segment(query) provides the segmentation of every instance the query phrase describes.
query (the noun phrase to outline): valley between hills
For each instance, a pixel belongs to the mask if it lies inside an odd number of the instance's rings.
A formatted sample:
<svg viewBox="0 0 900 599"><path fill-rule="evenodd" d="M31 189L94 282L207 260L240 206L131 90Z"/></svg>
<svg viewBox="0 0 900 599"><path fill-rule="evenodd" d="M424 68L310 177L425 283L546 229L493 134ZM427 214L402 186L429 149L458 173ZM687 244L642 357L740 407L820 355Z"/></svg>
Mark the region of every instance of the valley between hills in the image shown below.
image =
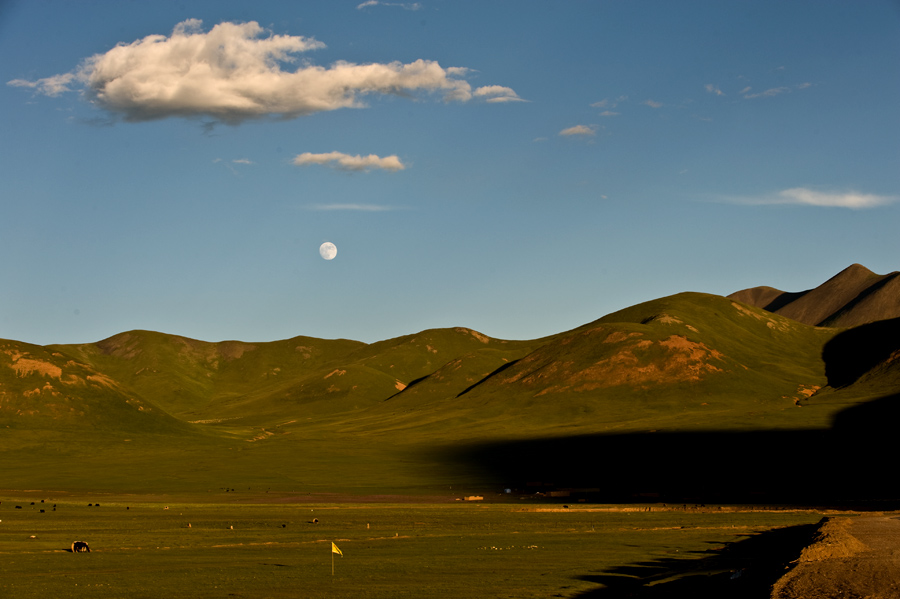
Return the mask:
<svg viewBox="0 0 900 599"><path fill-rule="evenodd" d="M0 339L0 472L3 488L140 494L249 493L373 496L451 496L466 492L488 495L541 493L608 502L657 501L888 505L900 498L900 486L878 466L891 449L900 402L900 272L881 276L855 264L813 290L797 293L762 287L739 291L728 297L688 292L640 303L569 331L535 340L499 340L466 328L433 329L375 343L298 337L270 342L206 342L158 332L128 331L94 343L41 346Z"/></svg>

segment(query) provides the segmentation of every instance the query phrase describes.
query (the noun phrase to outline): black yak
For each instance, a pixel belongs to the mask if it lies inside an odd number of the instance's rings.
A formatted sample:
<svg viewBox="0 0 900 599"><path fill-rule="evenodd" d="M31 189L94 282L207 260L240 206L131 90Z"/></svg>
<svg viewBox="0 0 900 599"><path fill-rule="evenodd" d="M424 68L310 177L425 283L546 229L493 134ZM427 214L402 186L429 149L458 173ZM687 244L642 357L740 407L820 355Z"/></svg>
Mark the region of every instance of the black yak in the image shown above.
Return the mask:
<svg viewBox="0 0 900 599"><path fill-rule="evenodd" d="M89 552L91 551L87 543L82 541L76 541L72 543L71 550L73 553L80 552Z"/></svg>

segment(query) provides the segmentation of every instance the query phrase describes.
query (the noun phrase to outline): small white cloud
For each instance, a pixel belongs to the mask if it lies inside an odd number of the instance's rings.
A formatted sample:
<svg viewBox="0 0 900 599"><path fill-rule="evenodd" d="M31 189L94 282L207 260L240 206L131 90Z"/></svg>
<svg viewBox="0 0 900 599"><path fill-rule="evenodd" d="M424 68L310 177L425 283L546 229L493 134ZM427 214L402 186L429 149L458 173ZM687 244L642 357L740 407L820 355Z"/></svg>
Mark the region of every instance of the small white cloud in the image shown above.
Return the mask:
<svg viewBox="0 0 900 599"><path fill-rule="evenodd" d="M320 165L347 171L368 171L374 169L393 171L403 170L405 166L396 155L382 157L372 154L367 156L351 155L335 151L326 153L313 153L307 152L297 155L292 162L297 166Z"/></svg>
<svg viewBox="0 0 900 599"><path fill-rule="evenodd" d="M508 87L496 85L478 87L472 95L483 98L490 103L513 102L520 102L525 101L517 95L515 91Z"/></svg>
<svg viewBox="0 0 900 599"><path fill-rule="evenodd" d="M736 203L755 205L768 205L787 204L826 207L833 207L853 209L865 209L888 205L897 202L900 197L860 193L855 191L837 192L824 192L803 188L790 188L770 195L755 197L726 198Z"/></svg>
<svg viewBox="0 0 900 599"><path fill-rule="evenodd" d="M561 136L592 136L596 135L596 131L594 127L585 125L578 125L564 129L558 133Z"/></svg>
<svg viewBox="0 0 900 599"><path fill-rule="evenodd" d="M749 86L748 86L744 88L738 93L742 94L746 94L753 88Z"/></svg>
<svg viewBox="0 0 900 599"><path fill-rule="evenodd" d="M416 11L422 8L421 4L417 2L411 3L404 3L382 2L378 0L368 0L360 4L356 8L360 10L371 7L378 6L398 7L407 10Z"/></svg>
<svg viewBox="0 0 900 599"><path fill-rule="evenodd" d="M620 113L612 111L618 106L618 104L627 100L629 96L622 95L613 100L606 98L600 101L590 104L591 108L606 109L600 114L603 116L614 116Z"/></svg>
<svg viewBox="0 0 900 599"><path fill-rule="evenodd" d="M706 84L704 87L707 92L719 96L724 96L724 94L719 87L713 84Z"/></svg>
<svg viewBox="0 0 900 599"><path fill-rule="evenodd" d="M254 164L251 160L247 159L235 159L231 161L236 164L242 164L249 165Z"/></svg>
<svg viewBox="0 0 900 599"><path fill-rule="evenodd" d="M652 108L657 109L663 106L663 104L659 102L657 102L649 99L645 101L641 104L648 106Z"/></svg>

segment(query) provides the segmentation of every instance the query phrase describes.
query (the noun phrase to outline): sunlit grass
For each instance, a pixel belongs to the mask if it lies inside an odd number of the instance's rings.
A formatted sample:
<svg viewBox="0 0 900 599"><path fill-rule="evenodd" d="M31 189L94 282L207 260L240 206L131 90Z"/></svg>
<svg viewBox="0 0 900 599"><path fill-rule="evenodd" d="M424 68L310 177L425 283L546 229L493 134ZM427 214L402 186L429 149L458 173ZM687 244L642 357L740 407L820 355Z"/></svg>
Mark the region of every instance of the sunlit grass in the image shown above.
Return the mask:
<svg viewBox="0 0 900 599"><path fill-rule="evenodd" d="M573 596L599 586L581 578L616 567L672 557L696 558L713 548L772 527L818 521L819 514L804 512L692 512L588 511L595 506L545 511L540 506L511 504L239 504L143 501L138 497L44 499L44 503L4 497L0 506L0 595L21 598L57 596L110 597L472 597L522 597ZM73 554L67 551L74 540L89 542L91 554ZM337 543L344 557L335 556L333 576L331 542Z"/></svg>

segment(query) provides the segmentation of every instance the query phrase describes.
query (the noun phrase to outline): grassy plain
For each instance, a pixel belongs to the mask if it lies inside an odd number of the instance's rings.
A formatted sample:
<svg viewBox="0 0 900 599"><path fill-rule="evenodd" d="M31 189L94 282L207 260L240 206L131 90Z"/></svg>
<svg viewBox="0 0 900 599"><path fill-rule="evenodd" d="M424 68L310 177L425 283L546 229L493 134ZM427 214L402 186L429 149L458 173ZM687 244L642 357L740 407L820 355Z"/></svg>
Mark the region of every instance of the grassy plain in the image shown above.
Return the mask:
<svg viewBox="0 0 900 599"><path fill-rule="evenodd" d="M697 563L724 546L773 528L818 522L820 514L802 511L635 511L611 510L611 506L580 505L565 509L558 505L519 503L300 503L288 495L255 496L255 501L235 503L198 496L170 497L109 495L73 496L8 491L0 506L0 596L24 599L39 597L143 598L148 597L340 598L451 597L582 597L597 592L605 581L652 575L659 583L683 575L684 563ZM90 554L73 554L67 550L75 539L88 542L92 550ZM718 569L738 570L748 561L719 562ZM332 541L343 551L343 557L335 556L332 576Z"/></svg>

